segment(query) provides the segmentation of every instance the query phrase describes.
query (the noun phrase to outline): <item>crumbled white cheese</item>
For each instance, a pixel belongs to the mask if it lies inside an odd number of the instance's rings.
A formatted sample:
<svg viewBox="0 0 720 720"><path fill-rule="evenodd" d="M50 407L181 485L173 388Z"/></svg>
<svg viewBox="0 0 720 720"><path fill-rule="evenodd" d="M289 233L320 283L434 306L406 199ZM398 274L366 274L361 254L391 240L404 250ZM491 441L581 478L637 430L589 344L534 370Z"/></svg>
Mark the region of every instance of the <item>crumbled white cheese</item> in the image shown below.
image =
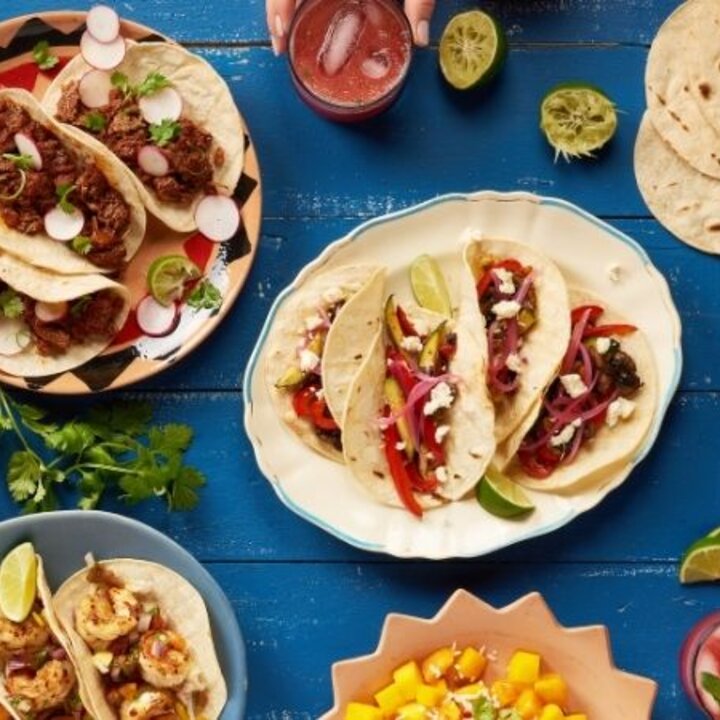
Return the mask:
<svg viewBox="0 0 720 720"><path fill-rule="evenodd" d="M607 274L612 283L618 283L621 278L622 270L621 266L616 263L613 263L607 267Z"/></svg>
<svg viewBox="0 0 720 720"><path fill-rule="evenodd" d="M573 399L575 399L587 392L588 388L581 378L579 374L573 373L560 376L560 381L568 395Z"/></svg>
<svg viewBox="0 0 720 720"><path fill-rule="evenodd" d="M492 311L498 319L509 319L515 317L521 309L521 304L514 300L501 300L493 305L491 309Z"/></svg>
<svg viewBox="0 0 720 720"><path fill-rule="evenodd" d="M440 466L435 469L435 476L439 483L442 484L446 483L448 480L448 472L446 466Z"/></svg>
<svg viewBox="0 0 720 720"><path fill-rule="evenodd" d="M401 342L401 348L409 352L421 352L423 348L422 342L418 336L414 335L410 335L403 338Z"/></svg>
<svg viewBox="0 0 720 720"><path fill-rule="evenodd" d="M560 447L570 442L574 436L577 428L579 428L582 422L579 418L568 424L561 430L550 438L550 445L553 447Z"/></svg>
<svg viewBox="0 0 720 720"><path fill-rule="evenodd" d="M477 228L473 227L466 227L461 234L460 238L461 244L465 245L470 242L479 242L483 240L483 234L481 230Z"/></svg>
<svg viewBox="0 0 720 720"><path fill-rule="evenodd" d="M313 370L318 366L320 359L318 355L311 350L305 348L300 351L299 356L300 369L304 372L308 372Z"/></svg>
<svg viewBox="0 0 720 720"><path fill-rule="evenodd" d="M406 444L404 441L400 441L395 444L395 446L396 450L400 451L404 451L406 448Z"/></svg>
<svg viewBox="0 0 720 720"><path fill-rule="evenodd" d="M319 328L324 324L324 320L319 314L315 314L308 317L304 321L306 329L311 332Z"/></svg>
<svg viewBox="0 0 720 720"><path fill-rule="evenodd" d="M625 420L631 417L636 407L636 403L621 397L611 403L608 407L606 417L606 423L610 428L615 427L620 419Z"/></svg>
<svg viewBox="0 0 720 720"><path fill-rule="evenodd" d="M434 437L437 443L442 443L443 440L450 431L450 425L441 425L436 428Z"/></svg>
<svg viewBox="0 0 720 720"><path fill-rule="evenodd" d="M450 408L454 399L452 388L445 382L441 382L432 388L429 400L424 404L423 412L425 416L431 416L437 411L442 408Z"/></svg>
<svg viewBox="0 0 720 720"><path fill-rule="evenodd" d="M524 368L524 365L521 357L516 353L512 353L508 355L506 361L506 365L508 369L518 374L522 372Z"/></svg>
<svg viewBox="0 0 720 720"><path fill-rule="evenodd" d="M324 397L324 388L320 387L322 388L317 388L314 392L316 398L321 399Z"/></svg>
<svg viewBox="0 0 720 720"><path fill-rule="evenodd" d="M483 457L485 453L485 448L479 446L471 448L469 452L470 456L474 458L479 459Z"/></svg>
<svg viewBox="0 0 720 720"><path fill-rule="evenodd" d="M492 271L499 282L499 289L501 293L511 295L515 293L516 287L513 278L513 273L505 268L496 268Z"/></svg>
<svg viewBox="0 0 720 720"><path fill-rule="evenodd" d="M340 301L344 298L344 294L341 288L336 287L332 287L325 291L322 296L323 301L329 305L332 305Z"/></svg>
<svg viewBox="0 0 720 720"><path fill-rule="evenodd" d="M607 353L610 348L611 344L611 339L607 337L598 337L595 342L595 348L599 354L603 354Z"/></svg>

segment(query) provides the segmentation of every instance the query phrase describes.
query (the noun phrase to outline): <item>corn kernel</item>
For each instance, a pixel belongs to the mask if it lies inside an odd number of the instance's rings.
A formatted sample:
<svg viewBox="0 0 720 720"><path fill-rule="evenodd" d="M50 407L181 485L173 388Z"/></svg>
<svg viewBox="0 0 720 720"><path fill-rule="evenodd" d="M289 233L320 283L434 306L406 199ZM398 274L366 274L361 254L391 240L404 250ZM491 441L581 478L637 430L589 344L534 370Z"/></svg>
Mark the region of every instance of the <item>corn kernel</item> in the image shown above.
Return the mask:
<svg viewBox="0 0 720 720"><path fill-rule="evenodd" d="M418 686L423 685L423 678L418 665L416 661L411 661L397 668L393 674L393 679L396 685L399 687L405 701L410 702L414 700L416 696Z"/></svg>
<svg viewBox="0 0 720 720"><path fill-rule="evenodd" d="M436 681L443 677L447 671L453 665L454 659L454 654L453 649L449 647L445 647L437 650L429 655L422 663L422 674L426 683L431 683Z"/></svg>
<svg viewBox="0 0 720 720"><path fill-rule="evenodd" d="M534 690L540 697L544 703L553 703L562 706L567 702L568 690L567 686L563 678L558 674L544 674L534 685Z"/></svg>
<svg viewBox="0 0 720 720"><path fill-rule="evenodd" d="M464 679L473 682L482 676L486 666L487 661L484 655L476 649L472 647L467 647L462 652L455 666L459 676Z"/></svg>
<svg viewBox="0 0 720 720"><path fill-rule="evenodd" d="M514 683L531 685L538 680L539 675L541 658L539 654L522 651L516 651L509 662L507 673L507 679Z"/></svg>
<svg viewBox="0 0 720 720"><path fill-rule="evenodd" d="M524 720L535 720L539 715L542 710L542 702L532 689L525 689L520 694L514 706L517 711Z"/></svg>
<svg viewBox="0 0 720 720"><path fill-rule="evenodd" d="M397 684L392 683L375 694L375 701L385 715L393 715L405 702L402 691Z"/></svg>
<svg viewBox="0 0 720 720"><path fill-rule="evenodd" d="M417 690L416 698L417 702L428 708L434 708L441 704L446 695L446 692L440 688L427 685L420 685Z"/></svg>
<svg viewBox="0 0 720 720"><path fill-rule="evenodd" d="M377 707L362 703L352 702L347 705L345 716L345 720L382 720L383 716L382 711Z"/></svg>
<svg viewBox="0 0 720 720"><path fill-rule="evenodd" d="M441 706L440 711L442 720L460 720L462 716L462 712L459 706L455 703L451 701L447 701Z"/></svg>
<svg viewBox="0 0 720 720"><path fill-rule="evenodd" d="M425 706L418 703L410 703L399 708L397 712L397 720L424 720L427 716L427 709Z"/></svg>
<svg viewBox="0 0 720 720"><path fill-rule="evenodd" d="M547 704L543 709L540 715L539 720L566 720L563 712L559 706L555 704Z"/></svg>
<svg viewBox="0 0 720 720"><path fill-rule="evenodd" d="M508 707L514 703L519 694L518 690L511 682L499 680L493 683L491 687L491 693L503 708Z"/></svg>

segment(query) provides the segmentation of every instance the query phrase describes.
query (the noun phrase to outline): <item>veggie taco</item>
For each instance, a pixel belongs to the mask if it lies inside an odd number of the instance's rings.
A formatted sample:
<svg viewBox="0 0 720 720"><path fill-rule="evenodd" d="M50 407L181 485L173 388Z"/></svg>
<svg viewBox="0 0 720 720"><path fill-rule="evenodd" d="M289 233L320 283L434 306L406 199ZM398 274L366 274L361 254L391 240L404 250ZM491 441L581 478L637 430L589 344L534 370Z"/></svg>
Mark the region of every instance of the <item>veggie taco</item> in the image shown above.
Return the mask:
<svg viewBox="0 0 720 720"><path fill-rule="evenodd" d="M11 255L0 253L0 371L14 375L29 377L45 376L66 371L84 364L104 350L123 326L128 315L130 304L129 291L123 286L101 275L55 275L26 264Z"/></svg>
<svg viewBox="0 0 720 720"><path fill-rule="evenodd" d="M23 90L1 89L0 94L0 251L14 254L30 264L63 274L118 272L137 251L145 233L146 215L131 174L111 155L81 139L48 116L31 94Z"/></svg>
<svg viewBox="0 0 720 720"><path fill-rule="evenodd" d="M367 348L381 324L377 310L383 298L385 270L372 264L343 267L313 276L294 292L276 316L268 343L265 373L267 382L278 416L309 447L338 462L343 462L341 432L342 420L350 384L367 356Z"/></svg>
<svg viewBox="0 0 720 720"><path fill-rule="evenodd" d="M244 128L230 91L225 82L207 62L176 44L165 42L135 43L126 39L127 51L123 61L112 73L91 68L79 54L61 71L46 92L43 103L48 112L61 122L71 126L76 135L90 138L93 146L107 149L131 170L143 203L150 212L175 231L188 232L197 229L196 208L205 195L232 194L241 176L244 152Z"/></svg>
<svg viewBox="0 0 720 720"><path fill-rule="evenodd" d="M206 607L200 594L180 575L160 565L138 560L118 559L94 563L69 578L54 596L53 603L60 622L69 637L78 665L92 697L95 720L132 720L136 718L201 718L217 720L227 700L227 689L217 657Z"/></svg>

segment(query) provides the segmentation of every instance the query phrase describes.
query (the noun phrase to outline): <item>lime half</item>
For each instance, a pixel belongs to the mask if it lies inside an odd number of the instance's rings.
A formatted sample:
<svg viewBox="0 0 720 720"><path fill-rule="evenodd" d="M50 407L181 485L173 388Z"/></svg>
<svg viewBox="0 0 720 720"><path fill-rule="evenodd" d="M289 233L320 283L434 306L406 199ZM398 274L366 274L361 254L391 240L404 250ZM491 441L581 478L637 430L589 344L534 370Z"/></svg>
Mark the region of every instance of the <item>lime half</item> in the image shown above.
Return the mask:
<svg viewBox="0 0 720 720"><path fill-rule="evenodd" d="M182 298L187 284L201 277L202 272L190 259L182 255L168 255L156 259L150 266L147 277L148 288L156 301L165 306L169 306L174 302Z"/></svg>
<svg viewBox="0 0 720 720"><path fill-rule="evenodd" d="M448 318L452 317L452 308L445 278L437 262L430 255L420 255L412 264L410 268L410 279L413 293L417 302L424 308L440 314Z"/></svg>
<svg viewBox="0 0 720 720"><path fill-rule="evenodd" d="M540 112L540 126L556 153L556 157L561 156L566 160L591 156L612 138L617 128L617 115L614 103L599 88L583 83L567 83L556 87L546 94L542 102Z"/></svg>
<svg viewBox="0 0 720 720"><path fill-rule="evenodd" d="M467 90L485 83L493 77L503 64L506 51L506 43L503 30L494 18L479 9L456 14L449 22L443 32L439 47L439 61L441 72L449 84L457 90Z"/></svg>
<svg viewBox="0 0 720 720"><path fill-rule="evenodd" d="M684 584L707 582L720 579L720 538L714 537L706 537L692 544L683 557L679 573L680 581Z"/></svg>
<svg viewBox="0 0 720 720"><path fill-rule="evenodd" d="M520 486L492 467L489 467L476 489L476 494L479 504L489 513L502 518L516 518L527 514L534 510L535 506Z"/></svg>
<svg viewBox="0 0 720 720"><path fill-rule="evenodd" d="M36 597L37 579L37 558L32 544L28 542L16 547L5 557L0 565L0 609L5 617L13 622L19 623L25 620L31 612Z"/></svg>

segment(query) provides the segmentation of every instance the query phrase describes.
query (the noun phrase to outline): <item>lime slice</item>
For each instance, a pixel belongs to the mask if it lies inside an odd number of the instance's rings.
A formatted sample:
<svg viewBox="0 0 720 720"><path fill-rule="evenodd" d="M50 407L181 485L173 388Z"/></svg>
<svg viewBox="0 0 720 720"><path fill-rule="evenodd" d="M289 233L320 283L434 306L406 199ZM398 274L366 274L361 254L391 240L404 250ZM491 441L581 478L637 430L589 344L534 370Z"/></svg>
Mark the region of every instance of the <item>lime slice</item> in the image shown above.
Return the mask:
<svg viewBox="0 0 720 720"><path fill-rule="evenodd" d="M502 518L515 518L529 513L534 510L535 506L520 486L492 467L489 467L481 481L477 484L476 493L478 502L487 512Z"/></svg>
<svg viewBox="0 0 720 720"><path fill-rule="evenodd" d="M584 83L566 83L556 87L547 93L542 102L540 110L541 119L540 126L556 153L568 161L573 158L588 157L601 148L614 136L617 125L617 115L614 103L600 89Z"/></svg>
<svg viewBox="0 0 720 720"><path fill-rule="evenodd" d="M413 293L417 302L424 308L435 312L449 318L452 316L452 308L450 298L444 276L437 262L428 255L420 255L412 264L410 268L410 279Z"/></svg>
<svg viewBox="0 0 720 720"><path fill-rule="evenodd" d="M457 90L467 90L486 83L495 75L502 65L506 54L506 43L503 30L494 18L479 9L457 14L450 20L443 32L439 47L439 61L441 72L449 84Z"/></svg>
<svg viewBox="0 0 720 720"><path fill-rule="evenodd" d="M32 609L36 597L37 579L37 560L33 545L28 542L16 547L5 557L0 565L0 610L5 617L13 622L21 622L25 620Z"/></svg>
<svg viewBox="0 0 720 720"><path fill-rule="evenodd" d="M720 527L718 527L713 530L707 534L706 538L714 538L720 535Z"/></svg>
<svg viewBox="0 0 720 720"><path fill-rule="evenodd" d="M706 537L692 544L683 557L679 573L680 581L685 584L714 581L720 579L720 538L714 537Z"/></svg>
<svg viewBox="0 0 720 720"><path fill-rule="evenodd" d="M168 255L156 259L150 266L147 276L148 287L154 299L164 306L169 306L174 302L182 298L187 283L200 278L202 274L201 270L188 258L182 255Z"/></svg>

